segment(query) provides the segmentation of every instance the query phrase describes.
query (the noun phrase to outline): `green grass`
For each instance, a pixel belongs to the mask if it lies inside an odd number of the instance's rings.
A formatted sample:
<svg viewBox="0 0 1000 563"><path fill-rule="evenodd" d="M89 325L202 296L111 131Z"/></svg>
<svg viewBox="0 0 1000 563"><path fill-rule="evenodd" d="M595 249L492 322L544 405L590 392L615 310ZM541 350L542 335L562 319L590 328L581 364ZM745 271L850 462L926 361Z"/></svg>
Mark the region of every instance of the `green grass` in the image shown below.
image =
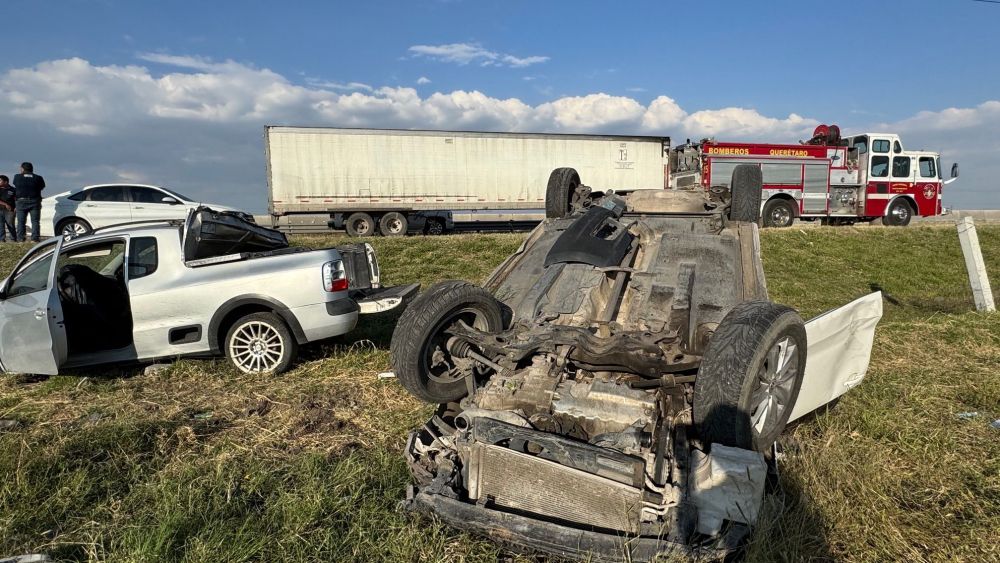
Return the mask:
<svg viewBox="0 0 1000 563"><path fill-rule="evenodd" d="M388 366L388 344L395 317L370 319L348 336L305 349L297 368L281 377L240 375L221 361L183 361L153 376L128 367L47 378L0 377L0 419L19 420L17 429L0 433L0 555L44 551L62 560L123 561L495 561L504 553L491 543L424 520L412 520L397 510L409 478L401 452L407 431L424 422L431 409L408 396L396 382L376 379ZM845 560L850 561L1000 561L1000 432L988 426L1000 413L1000 317L975 313L954 228L921 227L904 229L816 228L764 232L763 251L771 298L797 307L807 318L880 287L902 304L886 306L867 380L831 410L793 428L785 439L792 448L781 464L781 493L770 498L748 557L751 561ZM480 281L522 241L522 235L499 234L374 240L388 284L455 278ZM988 227L979 230L991 276L1000 286L1000 228ZM0 270L7 272L28 247L0 244ZM295 242L319 246L344 242L342 237L300 237ZM959 420L956 413L978 411L978 418Z"/></svg>

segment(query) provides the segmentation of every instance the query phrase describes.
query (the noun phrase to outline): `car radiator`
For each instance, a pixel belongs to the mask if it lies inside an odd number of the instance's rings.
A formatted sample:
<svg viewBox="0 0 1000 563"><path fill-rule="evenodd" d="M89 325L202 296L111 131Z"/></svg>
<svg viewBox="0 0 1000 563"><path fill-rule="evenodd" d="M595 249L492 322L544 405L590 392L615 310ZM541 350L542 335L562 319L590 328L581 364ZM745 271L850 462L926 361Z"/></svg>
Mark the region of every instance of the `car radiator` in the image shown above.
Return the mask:
<svg viewBox="0 0 1000 563"><path fill-rule="evenodd" d="M550 461L502 447L477 442L472 445L469 464L468 487L470 498L477 501L488 501L499 507L545 516L553 519L599 528L634 533L639 531L643 494L642 490Z"/></svg>

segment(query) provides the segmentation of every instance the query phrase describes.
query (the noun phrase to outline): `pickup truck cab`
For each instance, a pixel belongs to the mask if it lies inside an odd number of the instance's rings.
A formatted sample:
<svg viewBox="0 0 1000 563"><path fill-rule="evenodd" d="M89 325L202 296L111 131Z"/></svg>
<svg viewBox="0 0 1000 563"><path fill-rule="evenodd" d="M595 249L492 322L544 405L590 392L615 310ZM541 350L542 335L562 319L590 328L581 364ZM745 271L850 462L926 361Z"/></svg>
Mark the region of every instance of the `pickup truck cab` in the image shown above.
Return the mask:
<svg viewBox="0 0 1000 563"><path fill-rule="evenodd" d="M290 247L283 234L251 224L235 214L202 208L192 211L186 221L154 221L111 226L80 237L57 237L44 241L31 250L0 285L0 367L9 372L55 374L64 369L110 363L142 361L187 356L225 356L242 372L279 372L289 369L300 345L344 334L354 328L361 313L386 311L398 306L419 289L418 284L381 289L377 257L369 244L358 244L319 250Z"/></svg>

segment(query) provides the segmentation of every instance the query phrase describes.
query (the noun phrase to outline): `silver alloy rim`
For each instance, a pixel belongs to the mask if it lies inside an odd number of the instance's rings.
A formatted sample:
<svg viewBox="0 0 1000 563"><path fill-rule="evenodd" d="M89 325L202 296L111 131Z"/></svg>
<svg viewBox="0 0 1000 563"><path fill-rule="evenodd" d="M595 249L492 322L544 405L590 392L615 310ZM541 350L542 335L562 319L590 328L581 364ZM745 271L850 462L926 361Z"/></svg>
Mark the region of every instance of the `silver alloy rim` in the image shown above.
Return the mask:
<svg viewBox="0 0 1000 563"><path fill-rule="evenodd" d="M903 221L907 219L909 215L909 210L905 204L899 204L894 207L892 211L893 216L900 221Z"/></svg>
<svg viewBox="0 0 1000 563"><path fill-rule="evenodd" d="M250 321L238 327L229 342L229 355L235 365L244 373L252 373L267 372L275 370L282 360L285 352L285 344L281 335L275 327L260 321Z"/></svg>
<svg viewBox="0 0 1000 563"><path fill-rule="evenodd" d="M750 403L753 407L751 414L751 422L757 433L761 435L780 418L785 410L790 407L791 394L799 369L799 357L797 345L788 337L784 337L771 347L758 374L757 385L751 396Z"/></svg>
<svg viewBox="0 0 1000 563"><path fill-rule="evenodd" d="M776 226L784 226L789 223L790 218L790 214L787 208L783 206L779 206L772 210L771 216L772 224Z"/></svg>
<svg viewBox="0 0 1000 563"><path fill-rule="evenodd" d="M64 226L63 229L62 234L68 236L77 236L81 235L86 234L87 230L84 225L76 221L74 221Z"/></svg>

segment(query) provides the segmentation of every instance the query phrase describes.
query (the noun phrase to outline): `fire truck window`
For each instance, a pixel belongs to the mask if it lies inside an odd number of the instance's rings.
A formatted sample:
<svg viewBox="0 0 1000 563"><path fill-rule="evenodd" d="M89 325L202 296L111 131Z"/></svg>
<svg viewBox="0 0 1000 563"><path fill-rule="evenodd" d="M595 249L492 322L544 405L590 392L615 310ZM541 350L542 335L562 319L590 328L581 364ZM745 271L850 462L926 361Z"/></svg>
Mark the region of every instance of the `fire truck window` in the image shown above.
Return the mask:
<svg viewBox="0 0 1000 563"><path fill-rule="evenodd" d="M711 174L711 185L724 185L728 186L731 182L732 174L738 162L722 162L716 161L712 163Z"/></svg>
<svg viewBox="0 0 1000 563"><path fill-rule="evenodd" d="M897 154L902 152L902 148L901 145L898 140L895 140L893 144L893 152Z"/></svg>
<svg viewBox="0 0 1000 563"><path fill-rule="evenodd" d="M908 178L910 175L910 167L911 157L894 157L893 162L893 177L902 178Z"/></svg>
<svg viewBox="0 0 1000 563"><path fill-rule="evenodd" d="M861 155L868 153L868 145L866 137L861 137L854 140L853 148L857 150L858 154Z"/></svg>
<svg viewBox="0 0 1000 563"><path fill-rule="evenodd" d="M879 140L874 140L872 143L872 151L876 153L889 153L889 141L881 139Z"/></svg>
<svg viewBox="0 0 1000 563"><path fill-rule="evenodd" d="M872 177L888 177L889 161L889 157L885 156L874 156L871 161L871 173Z"/></svg>
<svg viewBox="0 0 1000 563"><path fill-rule="evenodd" d="M920 176L923 178L937 178L937 174L934 159L930 157L921 157L919 160L919 166Z"/></svg>

